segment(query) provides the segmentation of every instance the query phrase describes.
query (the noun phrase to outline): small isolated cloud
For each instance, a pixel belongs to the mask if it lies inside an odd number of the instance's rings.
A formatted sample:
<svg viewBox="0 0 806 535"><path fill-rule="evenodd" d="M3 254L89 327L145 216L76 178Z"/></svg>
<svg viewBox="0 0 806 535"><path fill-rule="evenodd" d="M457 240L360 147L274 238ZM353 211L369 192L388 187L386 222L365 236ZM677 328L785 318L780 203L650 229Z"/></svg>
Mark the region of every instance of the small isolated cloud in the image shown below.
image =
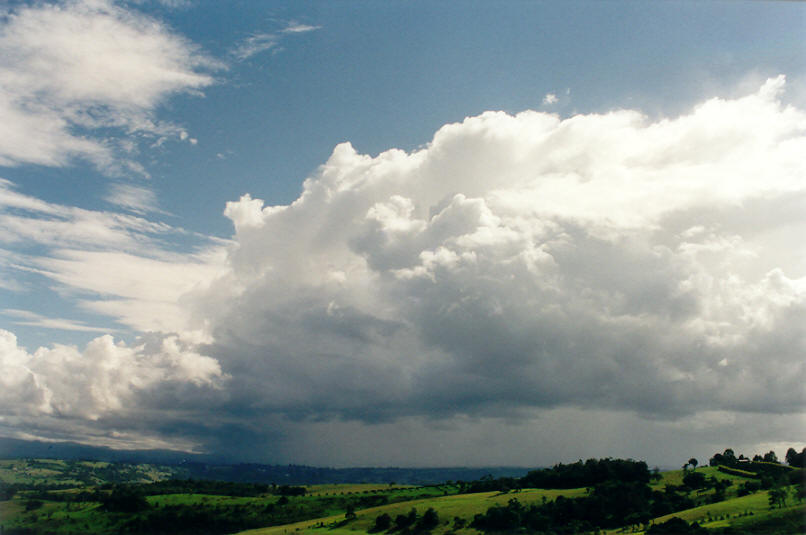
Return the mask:
<svg viewBox="0 0 806 535"><path fill-rule="evenodd" d="M544 96L543 101L542 100L543 105L550 105L554 104L558 102L558 97L553 93L549 93Z"/></svg>
<svg viewBox="0 0 806 535"><path fill-rule="evenodd" d="M63 166L76 157L88 159L109 174L143 173L132 161L118 161L118 150L107 138L91 136L98 129L139 132L151 137L179 137L183 130L174 124L158 121L154 111L166 98L177 93L198 91L214 82L209 72L221 66L200 52L197 47L155 20L106 0L72 0L54 4L39 3L6 10L0 20L0 141L0 165L11 166L30 163L51 166Z"/></svg>
<svg viewBox="0 0 806 535"><path fill-rule="evenodd" d="M288 35L301 34L317 30L321 27L297 23L292 21L287 26L280 30L275 32L266 32L253 34L245 39L234 48L232 54L238 61L243 61L257 54L271 50L277 50L283 38Z"/></svg>
<svg viewBox="0 0 806 535"><path fill-rule="evenodd" d="M291 22L288 26L281 31L282 34L291 34L304 33L316 30L321 28L321 26L317 26L295 23L297 22Z"/></svg>

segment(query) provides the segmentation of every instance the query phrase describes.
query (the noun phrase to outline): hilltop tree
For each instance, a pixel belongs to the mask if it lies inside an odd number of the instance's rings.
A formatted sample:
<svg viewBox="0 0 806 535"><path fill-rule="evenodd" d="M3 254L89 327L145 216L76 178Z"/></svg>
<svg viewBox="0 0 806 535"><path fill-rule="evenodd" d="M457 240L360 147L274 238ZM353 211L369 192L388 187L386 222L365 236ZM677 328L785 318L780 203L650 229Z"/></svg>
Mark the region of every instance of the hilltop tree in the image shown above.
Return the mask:
<svg viewBox="0 0 806 535"><path fill-rule="evenodd" d="M806 446L799 454L795 449L790 447L787 451L785 457L787 464L793 467L804 467L804 461L806 457Z"/></svg>
<svg viewBox="0 0 806 535"><path fill-rule="evenodd" d="M716 453L709 461L710 466L714 466L723 465L732 467L736 465L736 458L734 450L730 448L726 448L723 453Z"/></svg>
<svg viewBox="0 0 806 535"><path fill-rule="evenodd" d="M779 462L777 458L777 456L774 451L771 450L763 456L763 461L766 462L773 463L777 463Z"/></svg>

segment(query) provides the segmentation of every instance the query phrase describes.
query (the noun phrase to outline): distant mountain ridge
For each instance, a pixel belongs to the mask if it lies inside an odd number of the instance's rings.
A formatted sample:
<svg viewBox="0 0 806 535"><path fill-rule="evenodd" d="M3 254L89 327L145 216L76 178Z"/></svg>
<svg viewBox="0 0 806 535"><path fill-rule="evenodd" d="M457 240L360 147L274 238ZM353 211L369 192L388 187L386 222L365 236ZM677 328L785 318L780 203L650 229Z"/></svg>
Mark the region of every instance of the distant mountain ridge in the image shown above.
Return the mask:
<svg viewBox="0 0 806 535"><path fill-rule="evenodd" d="M448 481L473 481L488 475L495 477L521 477L535 467L447 467L417 468L379 467L337 468L297 465L272 465L256 463L229 463L224 459L214 456L167 450L116 450L111 448L85 445L69 442L43 442L0 437L0 458L33 458L104 461L118 463L167 465L175 478L206 479L224 481L264 483L283 485L358 483L433 484Z"/></svg>

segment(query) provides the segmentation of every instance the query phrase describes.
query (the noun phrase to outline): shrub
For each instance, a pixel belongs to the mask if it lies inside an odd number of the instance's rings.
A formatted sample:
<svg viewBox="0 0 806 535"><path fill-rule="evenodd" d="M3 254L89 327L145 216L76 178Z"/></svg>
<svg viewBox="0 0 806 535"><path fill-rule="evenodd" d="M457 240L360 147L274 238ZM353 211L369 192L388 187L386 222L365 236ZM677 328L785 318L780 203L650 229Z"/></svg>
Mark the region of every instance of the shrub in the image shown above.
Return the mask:
<svg viewBox="0 0 806 535"><path fill-rule="evenodd" d="M423 515L419 520L416 525L416 529L419 531L428 531L435 528L439 525L439 518L437 513L433 508L429 508Z"/></svg>

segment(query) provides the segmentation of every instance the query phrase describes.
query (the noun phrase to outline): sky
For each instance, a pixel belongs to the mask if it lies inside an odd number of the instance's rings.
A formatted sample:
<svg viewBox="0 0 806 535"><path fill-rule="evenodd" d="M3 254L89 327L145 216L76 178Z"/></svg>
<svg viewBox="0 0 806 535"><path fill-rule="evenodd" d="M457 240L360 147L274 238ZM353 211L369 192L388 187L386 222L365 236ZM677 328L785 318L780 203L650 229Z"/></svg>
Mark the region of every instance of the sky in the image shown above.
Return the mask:
<svg viewBox="0 0 806 535"><path fill-rule="evenodd" d="M806 159L806 5L794 2L474 2L279 2L184 0L7 1L0 8L0 436L140 449L162 448L213 454L227 460L341 466L538 466L592 457L630 457L669 467L731 447L747 454L806 447Z"/></svg>

